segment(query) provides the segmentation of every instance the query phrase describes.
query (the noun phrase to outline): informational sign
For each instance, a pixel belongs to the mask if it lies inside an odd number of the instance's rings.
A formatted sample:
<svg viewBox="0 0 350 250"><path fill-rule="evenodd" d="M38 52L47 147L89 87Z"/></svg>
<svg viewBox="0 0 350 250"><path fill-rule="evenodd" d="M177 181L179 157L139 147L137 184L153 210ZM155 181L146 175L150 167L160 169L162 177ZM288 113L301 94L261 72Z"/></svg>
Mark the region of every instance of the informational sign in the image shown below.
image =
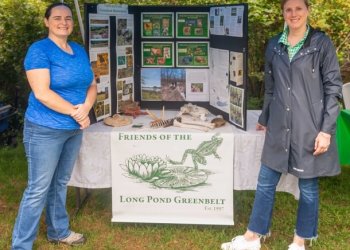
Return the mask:
<svg viewBox="0 0 350 250"><path fill-rule="evenodd" d="M233 159L232 155L233 149L233 133L211 133L185 132L181 131L168 133L150 132L130 132L114 131L111 136L112 195L112 222L172 223L179 224L200 224L233 225Z"/></svg>
<svg viewBox="0 0 350 250"><path fill-rule="evenodd" d="M210 8L210 33L213 35L222 35L236 37L243 37L243 24L244 6L229 6L225 7L214 7Z"/></svg>
<svg viewBox="0 0 350 250"><path fill-rule="evenodd" d="M156 13L141 13L141 22L142 38L170 38L174 37L173 18L173 13L170 13L158 12Z"/></svg>
<svg viewBox="0 0 350 250"><path fill-rule="evenodd" d="M221 49L211 48L210 51L210 93L210 105L227 113L229 113L229 82L228 78L229 70L229 51Z"/></svg>
<svg viewBox="0 0 350 250"><path fill-rule="evenodd" d="M178 12L176 17L177 29L176 37L179 38L192 38L190 39L199 38L209 38L209 13L207 12Z"/></svg>
<svg viewBox="0 0 350 250"><path fill-rule="evenodd" d="M173 67L174 65L174 46L173 48L174 43L172 42L142 42L142 67Z"/></svg>
<svg viewBox="0 0 350 250"><path fill-rule="evenodd" d="M208 67L209 65L209 42L178 42L176 51L177 51L177 67Z"/></svg>
<svg viewBox="0 0 350 250"><path fill-rule="evenodd" d="M230 51L230 81L234 83L236 86L240 86L243 85L243 75L244 71L243 60L243 53Z"/></svg>

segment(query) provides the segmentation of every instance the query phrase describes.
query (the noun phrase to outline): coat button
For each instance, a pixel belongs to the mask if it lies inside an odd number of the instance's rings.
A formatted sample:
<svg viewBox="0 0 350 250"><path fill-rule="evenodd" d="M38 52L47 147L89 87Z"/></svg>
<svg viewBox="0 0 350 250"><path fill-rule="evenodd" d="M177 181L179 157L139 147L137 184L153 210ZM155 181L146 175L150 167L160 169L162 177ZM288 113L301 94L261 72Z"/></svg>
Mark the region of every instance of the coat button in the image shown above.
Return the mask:
<svg viewBox="0 0 350 250"><path fill-rule="evenodd" d="M288 149L285 149L285 152L288 152Z"/></svg>
<svg viewBox="0 0 350 250"><path fill-rule="evenodd" d="M288 132L291 130L288 128L285 130Z"/></svg>
<svg viewBox="0 0 350 250"><path fill-rule="evenodd" d="M289 87L286 89L290 90L292 88Z"/></svg>
<svg viewBox="0 0 350 250"><path fill-rule="evenodd" d="M290 111L290 108L288 107L287 106L286 111Z"/></svg>

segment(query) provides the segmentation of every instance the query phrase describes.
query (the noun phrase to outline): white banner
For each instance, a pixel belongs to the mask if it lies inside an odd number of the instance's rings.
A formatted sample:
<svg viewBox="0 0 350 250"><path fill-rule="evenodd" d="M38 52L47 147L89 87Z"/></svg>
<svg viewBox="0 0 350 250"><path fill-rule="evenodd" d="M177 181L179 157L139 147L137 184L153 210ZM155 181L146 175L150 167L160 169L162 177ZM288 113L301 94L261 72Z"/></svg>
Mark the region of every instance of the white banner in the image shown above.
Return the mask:
<svg viewBox="0 0 350 250"><path fill-rule="evenodd" d="M233 225L233 133L219 133L181 132L177 133L141 132L123 132L113 131L111 137L112 193L112 222L170 223L181 224L200 224Z"/></svg>

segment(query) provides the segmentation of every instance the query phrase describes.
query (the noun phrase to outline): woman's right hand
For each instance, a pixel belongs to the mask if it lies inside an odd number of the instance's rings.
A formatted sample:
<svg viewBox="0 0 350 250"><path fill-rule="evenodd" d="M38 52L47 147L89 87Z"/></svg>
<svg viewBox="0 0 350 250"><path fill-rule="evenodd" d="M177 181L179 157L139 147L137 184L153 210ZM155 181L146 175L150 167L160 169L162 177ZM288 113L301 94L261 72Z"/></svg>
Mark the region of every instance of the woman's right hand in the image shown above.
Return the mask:
<svg viewBox="0 0 350 250"><path fill-rule="evenodd" d="M266 131L266 126L260 125L262 124L257 123L256 126L256 130L259 131Z"/></svg>
<svg viewBox="0 0 350 250"><path fill-rule="evenodd" d="M83 119L78 121L77 119L76 122L80 125L80 129L84 129L90 126L90 120L88 116Z"/></svg>
<svg viewBox="0 0 350 250"><path fill-rule="evenodd" d="M74 110L71 115L76 121L84 120L88 115L90 110L88 106L85 104L79 104L74 106Z"/></svg>

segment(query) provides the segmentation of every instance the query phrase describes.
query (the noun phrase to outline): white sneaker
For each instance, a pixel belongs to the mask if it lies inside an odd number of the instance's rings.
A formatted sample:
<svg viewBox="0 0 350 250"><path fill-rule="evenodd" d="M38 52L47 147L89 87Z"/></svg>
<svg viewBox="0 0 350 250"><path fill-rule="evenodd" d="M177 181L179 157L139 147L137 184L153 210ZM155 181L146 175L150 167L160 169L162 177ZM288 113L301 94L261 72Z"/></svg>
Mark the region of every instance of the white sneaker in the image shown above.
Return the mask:
<svg viewBox="0 0 350 250"><path fill-rule="evenodd" d="M304 244L303 246L301 246L297 245L299 244L293 243L289 245L288 250L305 250Z"/></svg>
<svg viewBox="0 0 350 250"><path fill-rule="evenodd" d="M243 235L241 235L234 238L233 238L231 242L223 243L221 246L221 250L260 250L261 246L260 242L260 238L250 241L246 240Z"/></svg>
<svg viewBox="0 0 350 250"><path fill-rule="evenodd" d="M73 246L77 245L81 245L85 243L86 239L83 235L83 234L73 232L72 230L70 234L67 238L57 240L53 239L48 239L48 241L52 243L59 244L61 243Z"/></svg>

